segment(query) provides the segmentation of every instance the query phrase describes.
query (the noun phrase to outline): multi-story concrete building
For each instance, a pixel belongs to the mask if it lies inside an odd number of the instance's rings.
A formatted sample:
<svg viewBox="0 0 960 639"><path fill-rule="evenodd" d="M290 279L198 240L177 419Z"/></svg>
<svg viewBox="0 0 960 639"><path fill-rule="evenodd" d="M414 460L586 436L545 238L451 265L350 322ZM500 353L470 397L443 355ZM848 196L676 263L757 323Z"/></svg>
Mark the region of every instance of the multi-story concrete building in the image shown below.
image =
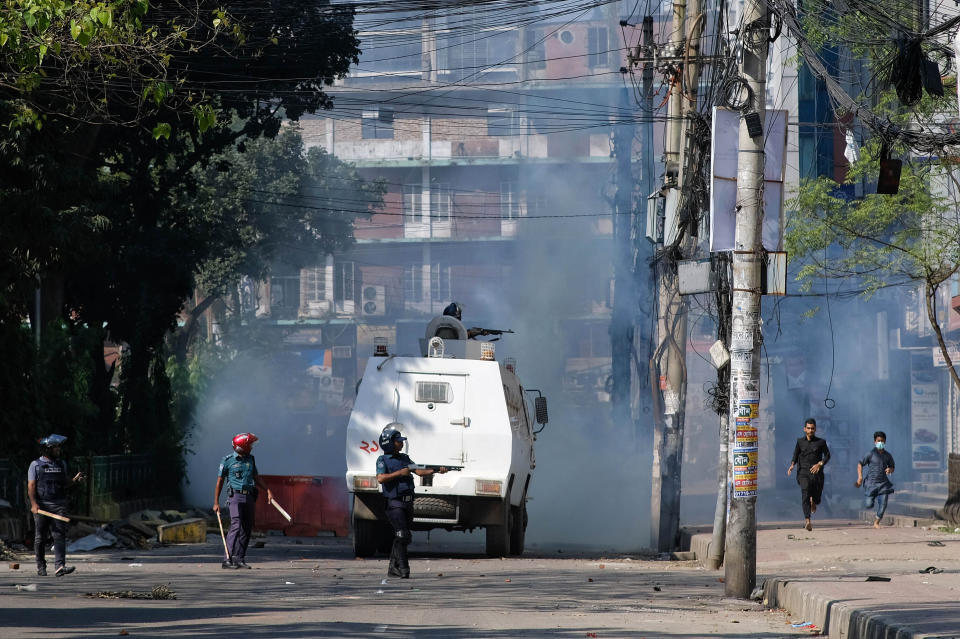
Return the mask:
<svg viewBox="0 0 960 639"><path fill-rule="evenodd" d="M491 14L463 12L442 20L402 18L360 32L364 55L351 75L331 89L337 108L300 122L306 145L319 146L357 167L366 179L386 182L385 208L355 224L355 245L300 269L278 263L259 308L260 321L290 329L286 344L308 371L293 410L321 414L327 424L345 423L363 362L373 352L373 337L387 337L392 352L415 352L427 322L453 300L463 304L465 325L518 331L497 344L504 356L518 356L523 378L554 391L554 411L568 408L598 424L608 419L607 379L610 372L609 318L612 305L611 199L614 189L613 125L632 118L633 105L623 110L622 39L617 6L613 5L584 13L511 23ZM352 211L349 183L334 206ZM342 447L331 441L330 464L342 464ZM338 465L323 472L341 472Z"/></svg>

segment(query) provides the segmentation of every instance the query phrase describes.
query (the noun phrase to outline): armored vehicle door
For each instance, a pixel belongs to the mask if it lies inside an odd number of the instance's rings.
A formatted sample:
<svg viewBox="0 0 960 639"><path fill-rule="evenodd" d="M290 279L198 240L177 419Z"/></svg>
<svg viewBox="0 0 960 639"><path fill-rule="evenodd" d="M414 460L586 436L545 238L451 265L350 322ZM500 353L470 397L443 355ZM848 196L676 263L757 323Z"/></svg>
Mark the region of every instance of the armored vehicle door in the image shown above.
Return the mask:
<svg viewBox="0 0 960 639"><path fill-rule="evenodd" d="M399 371L398 388L398 421L404 424L404 435L410 438L406 451L416 463L462 465L465 461L464 444L464 432L470 425L469 417L464 414L467 374L437 374Z"/></svg>

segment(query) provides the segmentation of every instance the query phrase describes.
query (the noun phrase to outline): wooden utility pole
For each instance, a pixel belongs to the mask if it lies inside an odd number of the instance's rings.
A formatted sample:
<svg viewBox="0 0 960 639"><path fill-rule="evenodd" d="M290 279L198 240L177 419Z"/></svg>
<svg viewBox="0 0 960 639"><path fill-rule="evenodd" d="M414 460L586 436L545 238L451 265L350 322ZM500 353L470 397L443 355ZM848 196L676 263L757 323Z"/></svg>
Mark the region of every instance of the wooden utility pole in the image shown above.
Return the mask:
<svg viewBox="0 0 960 639"><path fill-rule="evenodd" d="M767 55L769 44L769 15L765 4L759 0L746 0L741 37L743 45L740 75L749 88L752 99L740 120L735 239L732 259L732 305L729 440L733 461L733 493L730 505L725 548L725 594L732 597L749 598L756 584L756 519L759 407L761 277L764 159L764 134L755 129L764 122ZM750 117L753 121L752 131L748 124Z"/></svg>
<svg viewBox="0 0 960 639"><path fill-rule="evenodd" d="M700 13L700 0L675 0L673 7L673 25L670 47L677 58L675 79L671 86L666 154L667 184L675 189L677 197L671 199L671 210L667 212L678 222L666 224L663 250L657 265L659 277L659 306L658 324L659 342L655 358L662 403L658 417L652 496L654 500L652 513L656 546L659 551L673 550L679 537L682 463L687 378L686 357L687 330L686 305L679 292L676 257L673 248L680 249L680 256L689 254L694 247L689 232L691 221L678 219L688 194L684 165L686 161L687 127L691 114L698 110L699 43L704 21ZM683 237L679 244L675 244L678 237Z"/></svg>
<svg viewBox="0 0 960 639"><path fill-rule="evenodd" d="M614 427L635 438L631 408L631 367L634 349L634 321L637 305L637 296L633 274L631 231L633 227L633 204L634 182L632 171L632 152L634 132L630 98L628 89L621 89L614 131L614 154L617 162L616 187L613 215L614 255L614 293L612 317L609 328L612 349L611 384L611 410Z"/></svg>

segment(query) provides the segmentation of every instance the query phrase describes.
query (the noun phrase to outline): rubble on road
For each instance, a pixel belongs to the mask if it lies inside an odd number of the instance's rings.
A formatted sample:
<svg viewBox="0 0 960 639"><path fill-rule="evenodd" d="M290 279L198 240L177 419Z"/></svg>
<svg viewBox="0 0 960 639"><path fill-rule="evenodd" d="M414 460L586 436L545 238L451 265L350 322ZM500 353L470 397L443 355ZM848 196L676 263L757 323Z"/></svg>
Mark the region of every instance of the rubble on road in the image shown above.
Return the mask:
<svg viewBox="0 0 960 639"><path fill-rule="evenodd" d="M173 523L194 519L210 520L216 518L212 513L190 508L186 511L172 510L143 510L130 514L125 518L103 523L92 518L74 516L67 533L68 539L72 540L67 549L68 552L88 551L106 547L147 550L160 543L158 529Z"/></svg>
<svg viewBox="0 0 960 639"><path fill-rule="evenodd" d="M165 585L157 585L150 592L138 591L99 591L95 593L87 592L84 596L92 598L117 599L125 598L130 599L163 600L176 599L176 593Z"/></svg>
<svg viewBox="0 0 960 639"><path fill-rule="evenodd" d="M14 560L18 559L17 554L12 550L0 539L0 560Z"/></svg>

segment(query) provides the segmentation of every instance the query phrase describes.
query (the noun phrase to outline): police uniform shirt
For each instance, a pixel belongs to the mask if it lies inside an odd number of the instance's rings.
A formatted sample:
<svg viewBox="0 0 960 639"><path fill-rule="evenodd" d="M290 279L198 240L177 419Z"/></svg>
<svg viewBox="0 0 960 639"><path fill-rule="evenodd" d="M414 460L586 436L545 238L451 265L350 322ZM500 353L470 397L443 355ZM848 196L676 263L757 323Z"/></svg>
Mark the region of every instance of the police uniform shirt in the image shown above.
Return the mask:
<svg viewBox="0 0 960 639"><path fill-rule="evenodd" d="M823 461L824 467L830 458L830 453L825 440L814 435L809 441L805 436L799 438L796 444L792 459L792 463L797 464L800 472L808 472L814 464Z"/></svg>
<svg viewBox="0 0 960 639"><path fill-rule="evenodd" d="M240 455L236 453L231 453L222 459L219 469L219 477L225 478L228 486L235 491L249 491L256 487L255 481L258 473L253 455Z"/></svg>
<svg viewBox="0 0 960 639"><path fill-rule="evenodd" d="M32 461L28 469L28 481L37 481L37 498L41 501L62 501L66 500L67 470L66 464L62 459L54 460L42 455L39 459ZM48 488L52 488L60 493L52 496L47 492Z"/></svg>
<svg viewBox="0 0 960 639"><path fill-rule="evenodd" d="M382 455L377 459L376 466L376 471L378 475L391 473L414 464L410 457L403 453L395 453ZM383 491L385 496L390 497L396 497L414 493L414 484L412 476L409 475L388 481L383 483Z"/></svg>

